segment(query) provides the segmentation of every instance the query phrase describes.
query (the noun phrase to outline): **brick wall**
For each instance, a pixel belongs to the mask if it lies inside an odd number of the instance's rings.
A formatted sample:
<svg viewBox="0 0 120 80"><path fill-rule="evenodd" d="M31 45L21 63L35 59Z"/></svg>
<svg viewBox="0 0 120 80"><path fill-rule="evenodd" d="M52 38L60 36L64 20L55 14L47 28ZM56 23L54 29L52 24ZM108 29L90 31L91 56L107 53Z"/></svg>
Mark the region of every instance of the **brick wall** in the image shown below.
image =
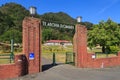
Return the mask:
<svg viewBox="0 0 120 80"><path fill-rule="evenodd" d="M73 40L74 49L73 49L75 53L76 62L75 60L75 62L77 67L85 68L89 68L87 67L92 68L100 68L107 67L120 66L120 53L118 53L118 56L114 57L107 58L93 59L92 58L92 54L87 53L87 31L86 27L79 24L78 25L77 23L76 28L75 34Z"/></svg>
<svg viewBox="0 0 120 80"><path fill-rule="evenodd" d="M41 21L39 19L30 17L26 17L23 21L23 52L24 54L19 55L15 55L15 63L11 64L8 64L0 65L0 80L2 80L8 78L12 78L21 76L27 74L36 73L41 71ZM30 53L34 53L34 59L30 59L29 57Z"/></svg>
<svg viewBox="0 0 120 80"><path fill-rule="evenodd" d="M88 59L86 65L86 67L91 68L100 68L109 67L120 66L120 53L118 53L119 55L115 57L104 58L100 58L96 59L98 58L92 59L92 54L88 54L90 55L86 58Z"/></svg>
<svg viewBox="0 0 120 80"><path fill-rule="evenodd" d="M10 64L6 64L0 65L0 80L4 80L4 79L17 77L22 76L26 74L27 74L27 67L25 59L25 55L21 54L19 55L15 55L15 63Z"/></svg>

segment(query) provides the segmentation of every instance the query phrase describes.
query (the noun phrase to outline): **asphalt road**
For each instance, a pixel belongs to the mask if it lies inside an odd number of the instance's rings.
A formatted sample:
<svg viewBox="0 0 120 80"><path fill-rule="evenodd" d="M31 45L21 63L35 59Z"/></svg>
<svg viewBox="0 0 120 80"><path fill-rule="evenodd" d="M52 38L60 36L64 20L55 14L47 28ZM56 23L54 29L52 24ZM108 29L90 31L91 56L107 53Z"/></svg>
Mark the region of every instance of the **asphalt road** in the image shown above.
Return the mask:
<svg viewBox="0 0 120 80"><path fill-rule="evenodd" d="M21 77L13 79L9 79L12 80L120 80L120 67L108 68L96 69L84 68L86 69L78 68L77 68L73 66L65 64L62 64L54 66L51 65L52 62L45 59L43 61L44 63L42 64L47 66L47 65L49 66L45 68L47 69L42 70L44 71L36 74L28 75ZM45 64L46 62L47 60L47 64Z"/></svg>

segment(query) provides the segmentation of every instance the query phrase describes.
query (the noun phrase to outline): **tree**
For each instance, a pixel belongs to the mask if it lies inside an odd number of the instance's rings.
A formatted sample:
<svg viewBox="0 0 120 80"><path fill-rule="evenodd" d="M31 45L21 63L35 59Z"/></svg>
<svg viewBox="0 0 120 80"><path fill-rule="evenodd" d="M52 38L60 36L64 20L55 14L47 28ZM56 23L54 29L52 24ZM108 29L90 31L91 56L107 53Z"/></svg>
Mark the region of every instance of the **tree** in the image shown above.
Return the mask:
<svg viewBox="0 0 120 80"><path fill-rule="evenodd" d="M22 33L19 31L14 29L10 29L12 30L9 30L5 32L4 33L1 37L0 35L0 40L1 42L5 42L8 41L8 42L12 39L14 39L14 42L17 43L21 43L22 41Z"/></svg>
<svg viewBox="0 0 120 80"><path fill-rule="evenodd" d="M5 35L7 37L6 35L9 35L8 33L12 31L10 30L14 28L16 32L17 31L21 33L22 31L22 22L24 18L24 17L29 16L30 16L29 11L22 6L22 5L11 2L9 3L7 3L1 6L0 7L0 39L1 41L7 40L7 42L10 38L10 36L9 36L8 40L6 37L5 39ZM43 25L42 29L43 37L42 35L43 42L50 39L59 39L72 40L73 34L73 30L66 29L62 28L50 28L49 26L45 27ZM54 13L50 12L51 13L46 13L42 15L36 14L35 17L40 18L42 22L42 20L53 22L66 24L70 24L74 25L76 21L76 20L71 17L67 14L63 12ZM20 40L21 42L22 37L19 38L21 38ZM2 39L3 37L3 40Z"/></svg>
<svg viewBox="0 0 120 80"><path fill-rule="evenodd" d="M71 24L75 24L76 20L71 17L67 14L63 12L54 13L52 12L48 12L50 13L46 13L41 16L42 20L50 21L54 21L58 23L59 22L60 23Z"/></svg>
<svg viewBox="0 0 120 80"><path fill-rule="evenodd" d="M14 26L14 22L12 21L11 17L10 17L7 15L0 12L0 35L1 35L12 27Z"/></svg>
<svg viewBox="0 0 120 80"><path fill-rule="evenodd" d="M14 3L10 2L12 3L5 3L7 4L3 5L0 7L0 11L4 14L5 14L11 17L11 19L14 23L15 26L14 27L21 31L22 31L22 20L23 20L25 16L29 16L29 11L27 10L22 6L18 4ZM7 23L7 22L6 21L6 23Z"/></svg>
<svg viewBox="0 0 120 80"><path fill-rule="evenodd" d="M105 51L105 47L113 46L118 45L116 46L120 45L120 26L118 26L118 24L114 22L110 19L109 18L106 22L102 21L98 24L93 26L92 30L89 30L88 35L88 44L90 47L97 46L95 45L100 44L102 47L103 54Z"/></svg>
<svg viewBox="0 0 120 80"><path fill-rule="evenodd" d="M52 29L50 28L46 29L43 29L42 32L42 41L45 41L50 40L51 35L52 31Z"/></svg>
<svg viewBox="0 0 120 80"><path fill-rule="evenodd" d="M93 25L93 23L89 22L81 22L81 24L86 26L88 30L92 29Z"/></svg>

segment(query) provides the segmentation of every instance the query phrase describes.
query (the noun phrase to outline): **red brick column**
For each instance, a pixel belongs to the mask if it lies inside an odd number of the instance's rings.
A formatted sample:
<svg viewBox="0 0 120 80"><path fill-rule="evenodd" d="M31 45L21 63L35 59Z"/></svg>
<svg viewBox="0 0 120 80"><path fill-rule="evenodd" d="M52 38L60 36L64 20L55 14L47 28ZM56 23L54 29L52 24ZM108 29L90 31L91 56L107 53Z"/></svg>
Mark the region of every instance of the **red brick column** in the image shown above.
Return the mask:
<svg viewBox="0 0 120 80"><path fill-rule="evenodd" d="M41 71L41 61L40 63L41 59L41 21L40 20L36 18L26 17L23 21L23 52L26 56L28 63L28 71L29 75L31 73L36 73ZM34 59L32 59L30 58L30 54L34 54Z"/></svg>
<svg viewBox="0 0 120 80"><path fill-rule="evenodd" d="M74 43L73 42L74 46L74 51L76 54L75 53L76 61L75 62L77 67L85 67L87 60L87 30L85 26L78 24L76 26L75 36L74 34L74 41L73 39Z"/></svg>

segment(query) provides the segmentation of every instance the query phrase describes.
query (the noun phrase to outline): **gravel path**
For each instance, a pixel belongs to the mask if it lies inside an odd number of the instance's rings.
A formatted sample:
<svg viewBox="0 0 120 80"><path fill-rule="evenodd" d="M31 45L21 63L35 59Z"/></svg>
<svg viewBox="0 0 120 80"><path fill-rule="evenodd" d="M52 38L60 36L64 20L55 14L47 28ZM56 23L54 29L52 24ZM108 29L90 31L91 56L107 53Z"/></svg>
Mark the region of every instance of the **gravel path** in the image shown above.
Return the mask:
<svg viewBox="0 0 120 80"><path fill-rule="evenodd" d="M59 64L61 65L52 66L49 68L45 70L42 70L44 71L36 74L28 75L18 78L14 79L9 79L12 80L120 80L120 67L110 68L98 69L94 69L86 68L88 69L77 68L73 66L65 64ZM50 63L52 62L47 62ZM50 64L49 65L50 67Z"/></svg>

